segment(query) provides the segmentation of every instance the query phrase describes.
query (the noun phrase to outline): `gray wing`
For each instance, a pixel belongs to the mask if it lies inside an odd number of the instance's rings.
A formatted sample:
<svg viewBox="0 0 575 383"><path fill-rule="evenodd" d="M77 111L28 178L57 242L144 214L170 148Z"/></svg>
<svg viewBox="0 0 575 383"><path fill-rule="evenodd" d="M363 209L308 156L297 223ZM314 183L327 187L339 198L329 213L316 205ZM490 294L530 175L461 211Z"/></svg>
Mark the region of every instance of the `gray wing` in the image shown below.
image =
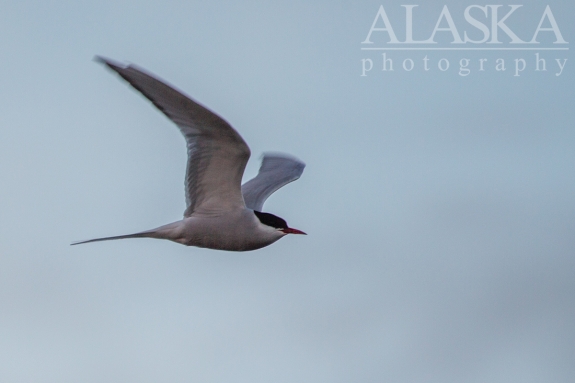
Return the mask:
<svg viewBox="0 0 575 383"><path fill-rule="evenodd" d="M147 98L163 113L176 124L185 138L187 145L188 159L185 180L186 208L184 216L188 217L194 213L215 214L245 206L241 192L241 181L245 167L250 155L250 149L242 138L225 120L169 85L133 65L126 66L101 57L95 58L117 73Z"/></svg>
<svg viewBox="0 0 575 383"><path fill-rule="evenodd" d="M296 158L285 154L265 154L257 176L249 181L242 185L242 192L246 206L252 210L261 211L264 204L267 198L276 191L287 184L298 179L304 171L305 164Z"/></svg>

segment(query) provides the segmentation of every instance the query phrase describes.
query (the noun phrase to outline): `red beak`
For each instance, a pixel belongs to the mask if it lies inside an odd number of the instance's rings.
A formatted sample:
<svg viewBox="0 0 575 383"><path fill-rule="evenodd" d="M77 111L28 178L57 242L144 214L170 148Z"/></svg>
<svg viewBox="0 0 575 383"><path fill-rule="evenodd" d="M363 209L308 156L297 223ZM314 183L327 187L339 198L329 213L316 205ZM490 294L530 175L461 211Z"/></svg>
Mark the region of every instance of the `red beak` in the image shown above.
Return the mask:
<svg viewBox="0 0 575 383"><path fill-rule="evenodd" d="M307 235L306 233L297 229L293 228L284 228L286 229L282 229L282 233L283 232L287 234L298 234Z"/></svg>

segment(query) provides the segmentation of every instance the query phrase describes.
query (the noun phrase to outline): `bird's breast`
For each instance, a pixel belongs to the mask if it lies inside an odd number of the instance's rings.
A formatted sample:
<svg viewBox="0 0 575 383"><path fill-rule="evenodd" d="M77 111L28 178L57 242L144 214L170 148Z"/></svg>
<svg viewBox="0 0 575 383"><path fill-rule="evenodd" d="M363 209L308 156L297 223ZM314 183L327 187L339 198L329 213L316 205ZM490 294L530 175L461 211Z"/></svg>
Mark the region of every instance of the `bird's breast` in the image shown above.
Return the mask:
<svg viewBox="0 0 575 383"><path fill-rule="evenodd" d="M193 216L186 218L182 221L181 232L181 240L177 241L189 246L194 246L215 249L233 251L246 251L258 249L266 246L276 241L283 236L282 233L272 229L263 227L259 221L251 210L246 209L242 211L236 211L216 216Z"/></svg>

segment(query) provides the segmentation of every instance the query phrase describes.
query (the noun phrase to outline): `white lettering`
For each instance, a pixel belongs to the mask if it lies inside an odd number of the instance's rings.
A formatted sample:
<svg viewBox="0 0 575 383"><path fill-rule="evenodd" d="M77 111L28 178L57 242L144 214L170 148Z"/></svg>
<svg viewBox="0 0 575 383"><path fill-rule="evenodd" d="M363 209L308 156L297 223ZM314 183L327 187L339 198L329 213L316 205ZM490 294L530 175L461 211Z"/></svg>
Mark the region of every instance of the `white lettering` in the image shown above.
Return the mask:
<svg viewBox="0 0 575 383"><path fill-rule="evenodd" d="M406 8L406 39L404 43L425 43L425 41L414 41L413 38L413 8L419 6L417 5L403 5L401 6Z"/></svg>
<svg viewBox="0 0 575 383"><path fill-rule="evenodd" d="M511 9L501 20L498 20L497 10L502 5L486 5L492 9L492 23L491 40L487 43L502 43L498 39L498 32L499 28L508 35L511 39L511 43L526 43L515 35L509 27L504 23L507 19L514 11L523 5L510 5Z"/></svg>
<svg viewBox="0 0 575 383"><path fill-rule="evenodd" d="M459 63L460 65L459 75L461 76L465 76L469 75L470 71L469 67L468 69L469 62L470 64L470 59L463 58L465 59L461 59Z"/></svg>
<svg viewBox="0 0 575 383"><path fill-rule="evenodd" d="M482 40L473 40L468 37L466 31L464 31L464 41L465 43L469 42L478 44L486 42L489 38L490 33L488 27L484 24L475 19L471 16L470 11L473 8L477 8L483 11L486 17L488 16L488 11L487 6L470 5L466 8L464 12L464 16L466 21L470 24L478 29L483 32L483 36L484 36Z"/></svg>
<svg viewBox="0 0 575 383"><path fill-rule="evenodd" d="M387 63L389 63L389 70L392 71L393 71L393 64L392 59L388 58L386 53L384 53L382 54L383 58L383 66L382 71L387 71Z"/></svg>
<svg viewBox="0 0 575 383"><path fill-rule="evenodd" d="M557 64L558 63L560 70L561 71L555 74L556 76L560 76L565 66L567 59L564 59L563 64L561 64L560 59L556 59Z"/></svg>
<svg viewBox="0 0 575 383"><path fill-rule="evenodd" d="M546 64L545 59L539 58L539 53L537 53L535 54L536 58L536 71L540 71L539 66L541 62L542 64L542 71L546 71Z"/></svg>
<svg viewBox="0 0 575 383"><path fill-rule="evenodd" d="M439 60L438 64L438 68L442 71L446 71L449 67L449 61L447 59L443 58ZM446 64L444 65L442 65L442 62Z"/></svg>
<svg viewBox="0 0 575 383"><path fill-rule="evenodd" d="M506 63L504 58L497 58L492 66L485 63L491 62L486 58L458 58L459 66L457 70L452 72L457 74L462 77L466 77L470 75L475 71L482 72L493 70L497 72L503 72L507 71ZM449 58L429 57L429 55L425 55L422 60L424 65L416 67L417 60L412 57L396 57L401 64L401 68L406 72L415 72L423 70L425 72L431 72L435 71L446 72L451 68L451 62ZM534 72L547 72L546 59L542 58L540 53L535 53L535 57L531 56L534 60L529 64L530 59L520 58L508 58L511 67L508 73L514 77L522 77L527 70ZM360 77L367 77L377 64L375 59L369 58L365 58L360 60L362 67ZM382 61L382 71L393 71L393 54L386 52L381 55ZM555 73L555 76L561 76L566 66L567 58L555 59L558 69Z"/></svg>
<svg viewBox="0 0 575 383"><path fill-rule="evenodd" d="M362 72L361 76L367 76L366 73L367 72L371 71L371 70L373 67L373 62L372 60L368 58L369 59L362 59ZM366 66L366 63L369 63L369 67Z"/></svg>
<svg viewBox="0 0 575 383"><path fill-rule="evenodd" d="M414 63L412 59L411 59L408 58L403 61L403 66L404 70L409 71L411 71L413 69L414 65ZM409 69L406 65L406 63L408 63L410 64Z"/></svg>
<svg viewBox="0 0 575 383"><path fill-rule="evenodd" d="M427 55L423 58L424 64L424 69L425 71L429 71L428 63L429 59Z"/></svg>
<svg viewBox="0 0 575 383"><path fill-rule="evenodd" d="M556 21L550 9L549 5L547 5L538 26L530 43L538 43L536 39L540 31L550 31L554 33L556 40L553 44L565 44L567 43L563 38L560 31ZM541 27L546 17L549 21L551 28L543 28Z"/></svg>
<svg viewBox="0 0 575 383"><path fill-rule="evenodd" d="M526 63L524 59L522 58L518 59L515 59L515 72L514 76L518 77L520 72L521 72L525 69L526 65ZM519 63L521 63L521 67L520 68Z"/></svg>
<svg viewBox="0 0 575 383"><path fill-rule="evenodd" d="M399 43L393 30L382 4L380 7L366 38L361 44L370 44L374 43L370 41L371 35L374 31L385 31L389 34L390 39L389 43ZM383 28L376 28L376 24L380 18L382 19L385 27Z"/></svg>
<svg viewBox="0 0 575 383"><path fill-rule="evenodd" d="M447 31L451 32L454 39L452 43L463 43L454 22L448 9L447 5L444 6L436 24L431 36L428 40L422 42L429 43L435 43L434 38L437 31ZM447 22L448 26L447 28L440 28L439 26L444 18Z"/></svg>

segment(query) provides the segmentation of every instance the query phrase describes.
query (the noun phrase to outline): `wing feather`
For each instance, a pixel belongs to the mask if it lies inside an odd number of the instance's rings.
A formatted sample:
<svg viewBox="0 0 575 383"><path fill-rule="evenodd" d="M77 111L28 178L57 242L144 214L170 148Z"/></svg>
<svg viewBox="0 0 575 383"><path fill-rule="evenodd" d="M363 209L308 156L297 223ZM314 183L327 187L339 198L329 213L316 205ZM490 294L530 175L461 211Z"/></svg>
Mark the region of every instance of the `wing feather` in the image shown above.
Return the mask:
<svg viewBox="0 0 575 383"><path fill-rule="evenodd" d="M153 103L158 109L177 125L186 140L188 159L185 179L186 207L184 216L188 217L195 213L216 214L245 206L241 191L241 181L250 153L249 147L231 125L219 116L168 84L139 68L133 65L126 66L101 57L95 58L118 74Z"/></svg>
<svg viewBox="0 0 575 383"><path fill-rule="evenodd" d="M292 156L276 153L266 153L263 158L261 166L257 176L242 185L242 192L246 206L251 209L258 211L262 211L263 206L267 198L276 191L287 184L296 180L301 176L305 167L305 163Z"/></svg>

